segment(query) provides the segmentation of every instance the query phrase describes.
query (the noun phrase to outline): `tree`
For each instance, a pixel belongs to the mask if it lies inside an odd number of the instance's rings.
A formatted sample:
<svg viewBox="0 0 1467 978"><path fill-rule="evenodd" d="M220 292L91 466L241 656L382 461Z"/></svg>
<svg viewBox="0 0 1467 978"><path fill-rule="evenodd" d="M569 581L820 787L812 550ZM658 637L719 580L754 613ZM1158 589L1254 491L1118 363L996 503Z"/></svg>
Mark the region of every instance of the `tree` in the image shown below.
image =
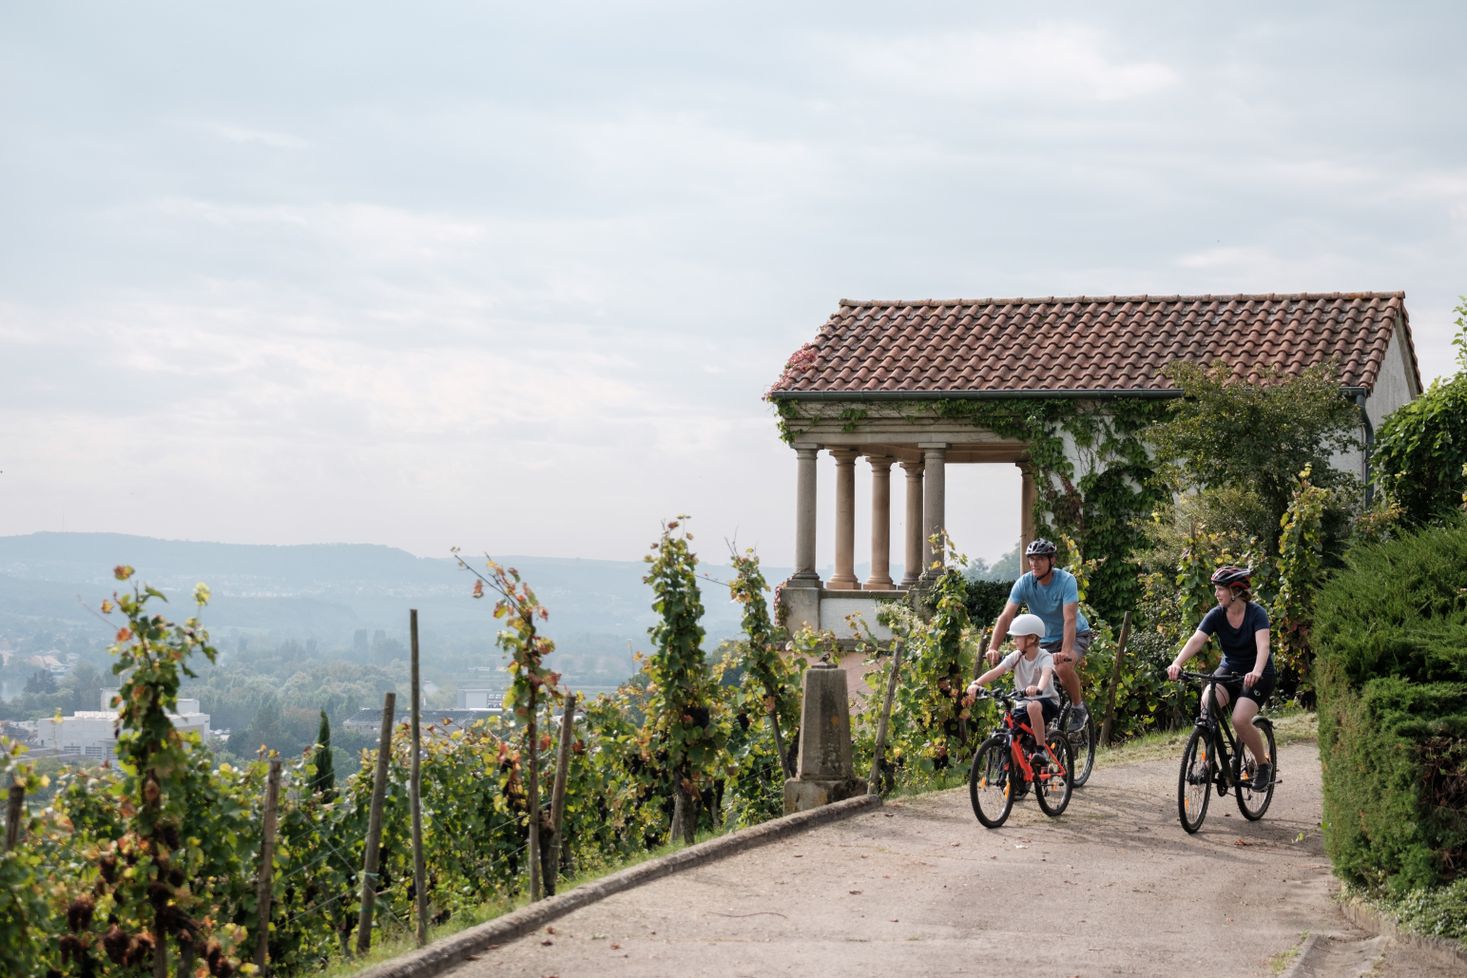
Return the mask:
<svg viewBox="0 0 1467 978"><path fill-rule="evenodd" d="M320 721L314 758L315 773L311 780L311 787L313 792L328 798L334 796L336 782L332 752L330 723L324 708L320 713Z"/></svg>
<svg viewBox="0 0 1467 978"><path fill-rule="evenodd" d="M969 580L1003 581L1012 582L1021 575L1021 559L1017 542L1012 548L990 562L981 557L972 559L968 564L965 574Z"/></svg>
<svg viewBox="0 0 1467 978"><path fill-rule="evenodd" d="M28 694L50 695L57 692L57 684L53 675L47 670L41 669L32 673L25 683L24 692Z"/></svg>
<svg viewBox="0 0 1467 978"><path fill-rule="evenodd" d="M1458 351L1458 372L1447 380L1437 379L1421 396L1393 412L1381 425L1373 448L1374 480L1389 502L1397 505L1410 523L1423 524L1438 521L1461 507L1467 488L1467 296L1463 296L1455 310L1458 332L1453 342Z"/></svg>
<svg viewBox="0 0 1467 978"><path fill-rule="evenodd" d="M1329 466L1333 454L1357 446L1354 432L1359 424L1358 409L1342 394L1333 364L1311 367L1293 379L1274 374L1258 384L1232 379L1229 366L1219 362L1207 367L1178 361L1169 368L1170 376L1184 394L1169 404L1168 417L1148 430L1148 439L1179 492L1208 490L1230 495L1228 505L1217 508L1242 522L1247 534L1256 537L1269 553L1276 551L1282 518L1292 499L1297 473L1310 466L1315 484L1329 490L1350 485L1351 477Z"/></svg>

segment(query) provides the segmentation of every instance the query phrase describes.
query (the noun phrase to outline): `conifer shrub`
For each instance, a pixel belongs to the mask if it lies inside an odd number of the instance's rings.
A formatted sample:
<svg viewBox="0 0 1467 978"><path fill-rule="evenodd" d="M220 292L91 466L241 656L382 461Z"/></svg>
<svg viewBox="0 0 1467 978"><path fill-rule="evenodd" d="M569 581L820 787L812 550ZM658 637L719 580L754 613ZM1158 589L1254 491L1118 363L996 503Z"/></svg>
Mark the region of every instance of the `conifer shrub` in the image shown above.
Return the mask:
<svg viewBox="0 0 1467 978"><path fill-rule="evenodd" d="M1326 846L1338 872L1352 882L1400 894L1414 888L1438 886L1467 875L1467 524L1459 523L1352 550L1343 569L1318 594L1314 632L1319 706Z"/></svg>

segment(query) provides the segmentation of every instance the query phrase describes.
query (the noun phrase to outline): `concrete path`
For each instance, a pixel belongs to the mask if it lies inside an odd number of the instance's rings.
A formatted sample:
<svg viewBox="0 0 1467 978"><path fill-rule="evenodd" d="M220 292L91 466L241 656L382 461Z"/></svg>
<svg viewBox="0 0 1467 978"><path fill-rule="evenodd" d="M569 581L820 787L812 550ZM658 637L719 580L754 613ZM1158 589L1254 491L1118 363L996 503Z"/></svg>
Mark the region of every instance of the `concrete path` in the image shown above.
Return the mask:
<svg viewBox="0 0 1467 978"><path fill-rule="evenodd" d="M911 972L1042 976L1181 975L1369 974L1411 977L1462 973L1439 959L1364 933L1347 922L1332 897L1333 882L1321 842L1319 766L1313 743L1281 749L1283 780L1263 821L1245 822L1231 797L1214 796L1206 824L1196 836L1185 835L1176 820L1176 758L1100 768L1060 819L1046 819L1030 796L1022 800L1003 829L986 830L974 819L965 788L897 802L710 864L692 868L589 905L445 973L455 978L709 974L724 975L863 975Z"/></svg>

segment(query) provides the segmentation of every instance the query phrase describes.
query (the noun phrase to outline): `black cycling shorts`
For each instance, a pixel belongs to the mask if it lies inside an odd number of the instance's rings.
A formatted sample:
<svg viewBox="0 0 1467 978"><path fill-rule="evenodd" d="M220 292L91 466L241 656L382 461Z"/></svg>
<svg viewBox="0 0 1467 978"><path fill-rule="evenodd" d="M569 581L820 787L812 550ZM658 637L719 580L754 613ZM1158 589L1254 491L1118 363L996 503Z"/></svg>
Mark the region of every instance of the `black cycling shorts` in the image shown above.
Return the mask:
<svg viewBox="0 0 1467 978"><path fill-rule="evenodd" d="M1276 684L1278 674L1269 668L1251 688L1244 686L1241 682L1225 687L1231 697L1251 699L1261 707L1269 698ZM1227 677L1241 677L1242 674L1224 663L1214 671L1213 675Z"/></svg>
<svg viewBox="0 0 1467 978"><path fill-rule="evenodd" d="M1041 706L1043 719L1046 726L1054 721L1060 713L1060 708L1056 698L1046 697L1038 700ZM1013 711L1016 719L1028 723L1027 703L1021 703L1014 706Z"/></svg>

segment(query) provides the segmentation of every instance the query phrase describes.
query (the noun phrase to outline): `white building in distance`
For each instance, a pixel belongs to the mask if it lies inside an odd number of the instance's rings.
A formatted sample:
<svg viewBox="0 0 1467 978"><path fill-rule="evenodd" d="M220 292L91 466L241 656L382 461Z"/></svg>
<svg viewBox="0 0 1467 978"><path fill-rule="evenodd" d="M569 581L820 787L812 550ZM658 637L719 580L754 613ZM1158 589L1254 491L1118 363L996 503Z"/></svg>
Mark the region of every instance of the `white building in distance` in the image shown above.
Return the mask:
<svg viewBox="0 0 1467 978"><path fill-rule="evenodd" d="M31 733L31 743L37 748L50 750L59 755L81 756L96 761L112 760L115 756L115 746L119 723L119 713L109 705L118 690L106 689L101 692L99 710L79 711L67 716L40 719L19 724ZM178 731L197 733L204 744L210 741L210 715L201 712L198 699L179 699L177 712L170 712L170 718Z"/></svg>

